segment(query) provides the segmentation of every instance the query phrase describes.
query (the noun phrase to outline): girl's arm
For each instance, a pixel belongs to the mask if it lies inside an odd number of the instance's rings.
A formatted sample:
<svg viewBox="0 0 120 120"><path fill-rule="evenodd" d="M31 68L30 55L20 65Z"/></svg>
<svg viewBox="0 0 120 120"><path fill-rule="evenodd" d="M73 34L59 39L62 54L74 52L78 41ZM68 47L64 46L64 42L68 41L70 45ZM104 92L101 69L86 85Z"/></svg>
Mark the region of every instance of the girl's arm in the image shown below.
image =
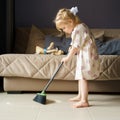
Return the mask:
<svg viewBox="0 0 120 120"><path fill-rule="evenodd" d="M67 56L62 59L61 62L66 62L72 58L72 56L76 54L78 50L78 48L74 47L72 47L69 52Z"/></svg>

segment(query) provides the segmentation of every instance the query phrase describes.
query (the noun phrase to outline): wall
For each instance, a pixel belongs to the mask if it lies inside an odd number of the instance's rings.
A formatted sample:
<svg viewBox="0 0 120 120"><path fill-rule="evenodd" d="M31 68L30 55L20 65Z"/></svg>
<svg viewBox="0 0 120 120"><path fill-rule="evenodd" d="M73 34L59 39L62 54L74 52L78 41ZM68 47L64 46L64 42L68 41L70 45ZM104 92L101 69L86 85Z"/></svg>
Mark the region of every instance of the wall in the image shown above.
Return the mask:
<svg viewBox="0 0 120 120"><path fill-rule="evenodd" d="M5 48L6 40L5 42L6 38L6 1L4 0L0 0L0 54L6 53L5 52ZM0 92L3 91L3 79L4 78L0 77Z"/></svg>
<svg viewBox="0 0 120 120"><path fill-rule="evenodd" d="M6 6L6 1L4 0L0 0L0 54L5 53L5 46L6 42L5 44L6 34L6 8L5 4Z"/></svg>
<svg viewBox="0 0 120 120"><path fill-rule="evenodd" d="M56 14L59 9L65 7L70 8L73 6L78 6L79 10L79 14L78 14L82 20L83 21L91 27L94 28L120 28L120 17L119 13L120 9L119 4L120 6L120 1L118 0L15 0L15 14L16 26L30 26L31 24L35 24L41 27L49 27L54 26L53 22L52 22Z"/></svg>

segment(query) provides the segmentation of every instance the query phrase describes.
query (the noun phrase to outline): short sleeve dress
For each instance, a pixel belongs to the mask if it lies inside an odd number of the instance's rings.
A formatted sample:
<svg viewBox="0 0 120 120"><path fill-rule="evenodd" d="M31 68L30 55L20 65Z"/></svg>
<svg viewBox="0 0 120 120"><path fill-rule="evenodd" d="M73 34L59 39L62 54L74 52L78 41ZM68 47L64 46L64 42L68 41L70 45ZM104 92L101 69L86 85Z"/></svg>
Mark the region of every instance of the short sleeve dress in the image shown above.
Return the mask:
<svg viewBox="0 0 120 120"><path fill-rule="evenodd" d="M76 68L75 79L78 80L84 79L85 80L92 80L97 78L98 76L99 78L100 72L100 62L98 53L94 38L89 30L89 28L83 23L79 24L74 28L74 29L71 35L72 39L71 45L73 46L71 47L76 47L80 50L77 53L77 61Z"/></svg>

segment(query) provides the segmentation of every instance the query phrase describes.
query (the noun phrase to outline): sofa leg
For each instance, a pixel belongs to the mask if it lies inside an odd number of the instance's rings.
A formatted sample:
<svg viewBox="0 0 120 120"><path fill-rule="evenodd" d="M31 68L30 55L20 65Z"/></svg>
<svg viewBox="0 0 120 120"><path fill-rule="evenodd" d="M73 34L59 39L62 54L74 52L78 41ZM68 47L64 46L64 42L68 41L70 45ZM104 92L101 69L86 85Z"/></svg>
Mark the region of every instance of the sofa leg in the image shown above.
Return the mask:
<svg viewBox="0 0 120 120"><path fill-rule="evenodd" d="M22 91L7 91L7 94L22 94Z"/></svg>

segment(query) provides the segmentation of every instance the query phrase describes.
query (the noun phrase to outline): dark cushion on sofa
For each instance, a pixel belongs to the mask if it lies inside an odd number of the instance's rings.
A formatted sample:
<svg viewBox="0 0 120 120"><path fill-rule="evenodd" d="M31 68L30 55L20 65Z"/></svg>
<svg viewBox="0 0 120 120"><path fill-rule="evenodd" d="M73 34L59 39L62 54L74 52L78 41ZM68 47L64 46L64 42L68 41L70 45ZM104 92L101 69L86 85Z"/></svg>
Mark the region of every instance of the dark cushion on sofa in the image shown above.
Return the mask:
<svg viewBox="0 0 120 120"><path fill-rule="evenodd" d="M106 42L100 41L101 40L96 40L96 44L98 48L98 53L101 55L120 55L120 39L114 39L110 40Z"/></svg>
<svg viewBox="0 0 120 120"><path fill-rule="evenodd" d="M46 48L51 44L49 43L54 42L55 46L55 49L57 47L59 49L64 51L64 54L67 54L68 53L68 49L70 45L71 41L71 38L61 37L59 37L48 35L46 36L45 37L45 48Z"/></svg>

